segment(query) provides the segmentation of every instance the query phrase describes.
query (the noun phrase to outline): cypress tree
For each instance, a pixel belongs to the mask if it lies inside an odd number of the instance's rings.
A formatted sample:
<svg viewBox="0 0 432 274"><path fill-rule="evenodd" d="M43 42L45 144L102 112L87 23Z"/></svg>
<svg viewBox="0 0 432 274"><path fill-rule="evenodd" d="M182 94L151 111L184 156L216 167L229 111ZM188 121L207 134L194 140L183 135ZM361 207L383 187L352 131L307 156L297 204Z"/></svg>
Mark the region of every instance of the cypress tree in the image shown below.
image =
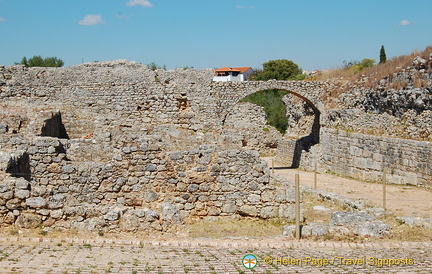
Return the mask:
<svg viewBox="0 0 432 274"><path fill-rule="evenodd" d="M379 63L381 64L386 62L386 55L385 50L383 44L380 51L380 61Z"/></svg>

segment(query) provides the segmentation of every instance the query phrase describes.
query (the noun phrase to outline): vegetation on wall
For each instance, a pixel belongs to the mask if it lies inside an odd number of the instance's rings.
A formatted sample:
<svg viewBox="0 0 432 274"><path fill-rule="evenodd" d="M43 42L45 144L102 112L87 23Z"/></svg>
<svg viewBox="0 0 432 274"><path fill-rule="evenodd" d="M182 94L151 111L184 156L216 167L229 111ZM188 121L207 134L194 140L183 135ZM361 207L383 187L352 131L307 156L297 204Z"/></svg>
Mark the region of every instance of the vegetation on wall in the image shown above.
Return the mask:
<svg viewBox="0 0 432 274"><path fill-rule="evenodd" d="M152 62L146 65L150 68L148 69L150 69L154 71L158 69L161 69L166 70L166 65L160 66L155 62Z"/></svg>
<svg viewBox="0 0 432 274"><path fill-rule="evenodd" d="M279 131L284 134L286 132L288 125L286 114L286 107L281 98L288 93L286 91L274 89L264 90L249 95L242 99L241 102L248 102L264 107L264 110L267 116L267 123L275 128Z"/></svg>

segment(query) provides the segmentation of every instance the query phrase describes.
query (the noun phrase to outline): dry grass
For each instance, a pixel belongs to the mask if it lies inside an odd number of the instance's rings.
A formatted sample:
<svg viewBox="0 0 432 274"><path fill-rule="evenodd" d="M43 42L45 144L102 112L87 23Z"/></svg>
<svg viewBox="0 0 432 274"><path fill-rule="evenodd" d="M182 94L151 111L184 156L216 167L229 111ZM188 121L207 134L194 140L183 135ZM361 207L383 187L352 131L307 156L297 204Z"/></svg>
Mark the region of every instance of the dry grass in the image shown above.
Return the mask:
<svg viewBox="0 0 432 274"><path fill-rule="evenodd" d="M308 193L303 193L303 212L305 223L311 222L312 223L331 223L331 215L333 211L341 211L346 210L338 205L330 201L324 201L320 200ZM321 205L331 210L329 211L318 211L313 209L313 206Z"/></svg>
<svg viewBox="0 0 432 274"><path fill-rule="evenodd" d="M426 60L429 60L429 56L432 52L432 46L428 46L425 50L421 51L415 51L409 55L405 55L393 58L389 60L383 64L379 64L373 67L365 69L358 73L351 70L342 69L338 69L323 73L315 77L316 80L341 79L346 80L353 82L360 80L362 78L368 78L368 82L364 83L367 87L375 87L380 80L387 77L392 78L394 73L399 72L408 67L411 67L413 59L417 56L419 56ZM425 83L421 81L420 77L414 84L418 87L424 87ZM395 85L404 86L405 83L399 83ZM432 68L430 68L428 72L432 72Z"/></svg>
<svg viewBox="0 0 432 274"><path fill-rule="evenodd" d="M339 241L357 242L361 243L375 241L382 241L405 242L410 241L415 242L428 241L432 241L432 229L429 229L421 227L409 227L408 225L402 224L402 225L396 220L394 215L391 214L380 220L392 226L392 231L390 235L382 238L367 237L353 234L349 235L327 235L316 237L309 237L309 239L317 241L322 241L326 240ZM324 222L331 223L331 212L325 212L312 210L314 205L322 205L334 211L340 211L347 210L337 205L336 205L329 201L321 201L310 195L304 193L304 214L307 222L313 222L317 223Z"/></svg>
<svg viewBox="0 0 432 274"><path fill-rule="evenodd" d="M388 238L389 240L397 242L425 242L432 241L432 230L421 227L410 227L406 225L394 225L393 228L392 233Z"/></svg>
<svg viewBox="0 0 432 274"><path fill-rule="evenodd" d="M285 223L278 219L270 220L265 220L253 218L246 218L238 220L233 220L232 218L228 218L212 222L200 220L194 222L188 225L189 231L189 237L223 238L226 237L268 237L281 236Z"/></svg>

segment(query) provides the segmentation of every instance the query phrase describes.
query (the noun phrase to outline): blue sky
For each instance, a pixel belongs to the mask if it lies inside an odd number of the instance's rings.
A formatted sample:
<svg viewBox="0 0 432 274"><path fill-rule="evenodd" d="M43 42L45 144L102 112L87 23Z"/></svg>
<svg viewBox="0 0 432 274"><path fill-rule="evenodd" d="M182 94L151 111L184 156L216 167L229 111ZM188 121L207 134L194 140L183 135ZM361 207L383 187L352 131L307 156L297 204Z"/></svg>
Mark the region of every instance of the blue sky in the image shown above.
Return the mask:
<svg viewBox="0 0 432 274"><path fill-rule="evenodd" d="M40 55L44 57L56 56L64 60L66 66L87 62L126 59L146 64L153 61L168 68L191 66L198 68L212 68L226 66L246 66L259 67L268 60L281 59L290 59L306 70L333 68L341 66L344 60L348 61L369 58L378 60L381 45L385 46L388 58L408 53L432 45L432 0L310 0L306 1L276 0L222 0L216 1L202 0L65 0L0 0L0 64L11 65L26 56Z"/></svg>

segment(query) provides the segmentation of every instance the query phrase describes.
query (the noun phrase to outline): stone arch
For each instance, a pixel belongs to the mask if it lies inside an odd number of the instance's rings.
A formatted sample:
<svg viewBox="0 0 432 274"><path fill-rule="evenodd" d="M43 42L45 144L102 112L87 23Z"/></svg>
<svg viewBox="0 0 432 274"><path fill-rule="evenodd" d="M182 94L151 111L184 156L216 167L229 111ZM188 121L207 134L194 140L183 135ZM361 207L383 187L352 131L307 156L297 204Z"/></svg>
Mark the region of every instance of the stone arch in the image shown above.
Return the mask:
<svg viewBox="0 0 432 274"><path fill-rule="evenodd" d="M317 106L319 102L318 100L320 93L318 92L314 94L313 91L302 87L302 82L278 81L273 84L271 80L267 82L258 82L258 84L251 82L251 84L247 83L244 86L242 91L238 93L239 97L232 101L229 108L231 108L245 97L258 91L272 89L282 90L299 98L303 101L313 110L314 118L312 126L308 135L301 137L295 141L294 151L292 157L292 161L291 168L298 168L300 164L300 161L303 151L309 152L310 148L315 145L320 143L320 122L321 112ZM222 123L230 113L230 109L227 109L227 112ZM309 95L315 97L312 99L308 99Z"/></svg>

